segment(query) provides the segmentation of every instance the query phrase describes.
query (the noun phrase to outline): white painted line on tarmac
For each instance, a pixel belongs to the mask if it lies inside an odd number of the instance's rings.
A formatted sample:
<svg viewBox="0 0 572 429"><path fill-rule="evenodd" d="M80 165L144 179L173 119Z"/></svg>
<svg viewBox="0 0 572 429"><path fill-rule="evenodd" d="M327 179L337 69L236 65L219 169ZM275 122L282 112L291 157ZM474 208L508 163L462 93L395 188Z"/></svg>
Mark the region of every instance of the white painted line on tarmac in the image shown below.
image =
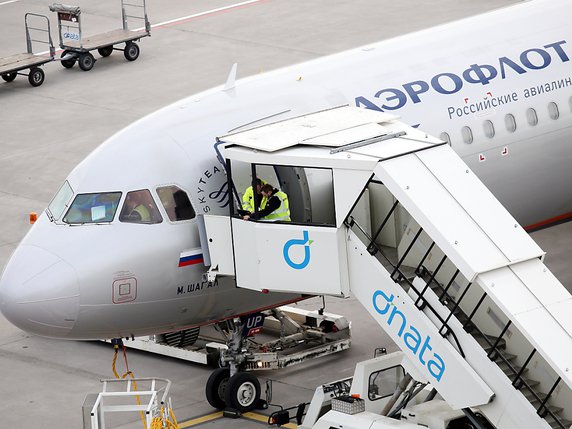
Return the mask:
<svg viewBox="0 0 572 429"><path fill-rule="evenodd" d="M210 10L166 21L159 23L154 24L150 27L154 28L159 27L163 27L184 22L184 21L191 20L196 18L214 14L246 6L253 4L262 2L267 0L249 0L233 4L215 9ZM144 30L144 26L142 28L134 30L137 31Z"/></svg>
<svg viewBox="0 0 572 429"><path fill-rule="evenodd" d="M21 1L22 0L10 0L8 1L0 2L0 6Z"/></svg>
<svg viewBox="0 0 572 429"><path fill-rule="evenodd" d="M158 23L151 25L151 28L157 28L166 27L172 25L180 24L186 21L201 17L202 17L243 7L263 2L268 0L248 0L242 2L198 13ZM140 31L145 30L145 27L141 27L133 30L134 31ZM39 53L39 55L49 54L49 51ZM11 0L5 3L15 2L20 0ZM58 50L56 53L62 52L62 50ZM4 3L0 3L0 5L4 4Z"/></svg>

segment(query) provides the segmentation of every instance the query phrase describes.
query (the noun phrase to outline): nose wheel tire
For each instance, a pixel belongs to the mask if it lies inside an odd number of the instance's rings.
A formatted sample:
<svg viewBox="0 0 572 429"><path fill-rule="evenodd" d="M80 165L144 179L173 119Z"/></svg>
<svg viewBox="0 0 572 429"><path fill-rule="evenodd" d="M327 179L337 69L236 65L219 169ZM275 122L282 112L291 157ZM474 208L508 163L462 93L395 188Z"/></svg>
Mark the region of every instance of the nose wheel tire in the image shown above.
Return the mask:
<svg viewBox="0 0 572 429"><path fill-rule="evenodd" d="M236 409L242 413L249 412L255 409L259 402L261 390L259 381L255 376L250 373L244 372L239 372L229 379L225 391L225 401L227 407Z"/></svg>
<svg viewBox="0 0 572 429"><path fill-rule="evenodd" d="M219 368L213 371L208 380L206 386L206 398L210 405L217 409L222 410L226 408L225 394L230 375L230 368Z"/></svg>

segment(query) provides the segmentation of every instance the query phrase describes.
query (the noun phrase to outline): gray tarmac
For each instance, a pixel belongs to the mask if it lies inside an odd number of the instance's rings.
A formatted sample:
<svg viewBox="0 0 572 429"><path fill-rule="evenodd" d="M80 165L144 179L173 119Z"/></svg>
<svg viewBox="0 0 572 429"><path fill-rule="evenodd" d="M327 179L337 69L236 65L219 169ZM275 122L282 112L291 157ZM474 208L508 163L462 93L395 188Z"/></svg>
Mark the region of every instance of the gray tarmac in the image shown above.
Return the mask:
<svg viewBox="0 0 572 429"><path fill-rule="evenodd" d="M28 212L42 212L73 167L108 137L139 118L183 97L225 82L233 62L238 62L238 78L259 73L511 4L517 0L432 0L420 2L409 0L263 0L241 5L227 0L149 0L148 13L153 26L152 37L140 40L141 57L130 64L119 51L107 58L98 58L93 70L65 69L57 62L45 65L46 81L42 86L33 89L21 75L12 83L0 83L0 268L5 265L10 255L29 228ZM113 353L110 345L96 342L57 341L27 334L12 326L0 315L0 428L82 428L81 406L86 395L100 391L100 379L114 377L111 368ZM353 340L351 349L343 353L276 372L260 372L262 380L273 379L273 402L289 406L309 400L318 384L352 375L355 362L371 357L375 347L396 348L355 300L328 299L327 311L342 314L352 321ZM214 412L204 398L204 386L212 369L138 351L128 351L129 367L137 377L163 377L173 381L171 393L177 418L182 421ZM31 12L49 15L52 26L52 35L57 46L56 15L48 11L48 3L34 0L0 1L0 58L25 51L24 13ZM572 270L569 266L572 222L535 233L533 237L548 252L547 265L572 291ZM82 7L82 25L87 36L121 27L119 1L104 0L96 2L85 0L73 3ZM254 421L220 419L202 423L203 427L216 428L229 427L258 428L266 425ZM137 415L114 420L114 427L129 428L142 427ZM317 309L318 301L305 301L300 306ZM125 371L124 362L118 361L120 372Z"/></svg>

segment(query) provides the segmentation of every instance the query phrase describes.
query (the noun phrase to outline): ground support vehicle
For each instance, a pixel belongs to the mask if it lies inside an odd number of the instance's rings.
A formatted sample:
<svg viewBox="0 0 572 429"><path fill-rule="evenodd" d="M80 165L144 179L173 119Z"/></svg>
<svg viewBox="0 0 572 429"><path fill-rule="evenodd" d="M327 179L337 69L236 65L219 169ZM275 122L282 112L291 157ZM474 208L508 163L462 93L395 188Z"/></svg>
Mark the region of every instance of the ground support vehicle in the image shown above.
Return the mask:
<svg viewBox="0 0 572 429"><path fill-rule="evenodd" d="M180 331L124 340L127 347L212 366L225 366L232 361L240 361L245 371L276 369L283 368L348 349L351 344L350 324L345 317L323 312L306 310L290 306L254 314L237 320ZM238 336L242 346L237 352L231 352L229 345L232 341L234 336Z"/></svg>
<svg viewBox="0 0 572 429"><path fill-rule="evenodd" d="M72 68L76 62L82 71L88 71L92 69L96 61L91 51L97 50L102 57L107 57L112 54L113 50L122 50L127 61L134 61L139 57L140 49L136 42L142 38L150 36L150 23L147 16L145 0L141 0L141 3L127 3L123 0L121 2L123 28L83 38L80 7L64 5L55 3L49 6L50 10L57 13L58 18L59 40L60 47L63 51L61 57L61 63L66 68ZM129 27L129 20L139 20L144 21L144 28L132 30ZM124 49L115 46L125 43Z"/></svg>
<svg viewBox="0 0 572 429"><path fill-rule="evenodd" d="M468 416L461 410L454 410L439 396L435 394L431 385L416 380L412 375L416 371L407 363L407 358L403 352L396 352L357 363L353 378L333 382L318 387L306 411L303 422L299 425L300 429L328 429L342 427L349 429L367 427L382 429L391 428L470 429L485 427L474 424L471 420L472 416ZM480 422L480 418L474 414L475 419Z"/></svg>
<svg viewBox="0 0 572 429"><path fill-rule="evenodd" d="M273 168L290 202L301 200L306 191L314 198L320 192L329 196L332 203L317 207L309 221L291 205L289 221L246 221L236 209L241 203L229 204L229 216L203 215L205 232L200 234L203 253L212 263L207 278L233 276L237 287L262 292L271 291L334 296L342 298L355 297L401 351L399 363L386 361L382 371L354 378L349 397L339 399L338 407L316 420L310 408L303 423L314 429L384 428L477 429L569 429L572 425L572 377L570 369L572 346L570 315L572 296L543 263L544 253L447 143L398 121L395 116L382 112L343 106L233 133L217 139L216 148L224 155L229 190ZM233 389L240 393L259 390L257 383L232 365L225 392L226 406L233 406ZM412 411L412 401L427 385L432 393ZM302 178L321 173L321 183ZM391 398L380 410L376 406Z"/></svg>
<svg viewBox="0 0 572 429"><path fill-rule="evenodd" d="M30 84L35 87L40 86L44 82L45 76L44 71L39 67L54 60L55 54L54 46L51 38L49 19L45 16L32 13L26 13L25 18L26 39L27 45L27 52L0 58L0 75L4 81L9 82L13 81L18 74L23 75L27 75ZM49 54L34 54L33 49L33 42L47 44L49 47ZM35 39L42 34L45 38L39 39ZM23 70L29 70L27 74Z"/></svg>

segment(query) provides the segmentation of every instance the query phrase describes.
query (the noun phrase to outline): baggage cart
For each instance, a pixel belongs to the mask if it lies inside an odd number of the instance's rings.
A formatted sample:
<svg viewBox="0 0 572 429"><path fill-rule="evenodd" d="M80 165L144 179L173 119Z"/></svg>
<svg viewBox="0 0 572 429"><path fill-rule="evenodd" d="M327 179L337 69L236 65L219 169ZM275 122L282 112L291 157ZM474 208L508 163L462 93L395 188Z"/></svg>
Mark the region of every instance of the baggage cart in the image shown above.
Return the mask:
<svg viewBox="0 0 572 429"><path fill-rule="evenodd" d="M51 36L49 19L45 16L32 13L25 13L25 24L27 48L27 52L0 58L0 75L3 80L7 82L11 82L19 75L23 75L28 76L29 83L34 87L40 86L44 82L45 76L44 71L39 67L54 60L55 55L55 51ZM34 42L49 45L49 54L34 54L33 49ZM29 69L28 73L22 72Z"/></svg>
<svg viewBox="0 0 572 429"><path fill-rule="evenodd" d="M50 11L57 12L60 47L63 51L61 57L61 64L66 68L72 68L77 61L80 70L87 71L92 69L96 61L91 51L97 50L102 57L107 57L115 50L122 50L127 61L134 61L139 57L140 49L136 42L145 37L150 36L151 27L147 16L145 0L131 0L129 4L125 0L121 0L122 20L122 28L87 37L83 36L80 7L55 3L49 6ZM144 28L133 30L129 29L129 22L134 20L144 21ZM125 43L124 48L117 47L117 45Z"/></svg>

